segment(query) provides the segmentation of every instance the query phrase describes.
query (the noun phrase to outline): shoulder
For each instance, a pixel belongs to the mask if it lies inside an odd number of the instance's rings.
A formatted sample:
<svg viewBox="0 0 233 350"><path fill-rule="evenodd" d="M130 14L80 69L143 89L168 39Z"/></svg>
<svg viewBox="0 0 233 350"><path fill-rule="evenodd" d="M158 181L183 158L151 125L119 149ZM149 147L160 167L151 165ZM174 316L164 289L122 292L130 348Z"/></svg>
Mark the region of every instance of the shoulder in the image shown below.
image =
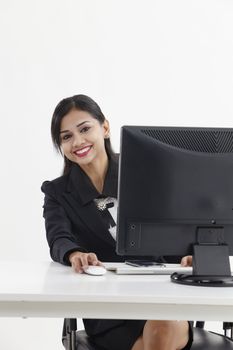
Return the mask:
<svg viewBox="0 0 233 350"><path fill-rule="evenodd" d="M63 175L55 179L51 180L52 181L47 180L42 183L41 190L44 193L49 195L53 195L61 193L63 193L66 189L68 182L69 174L65 175Z"/></svg>

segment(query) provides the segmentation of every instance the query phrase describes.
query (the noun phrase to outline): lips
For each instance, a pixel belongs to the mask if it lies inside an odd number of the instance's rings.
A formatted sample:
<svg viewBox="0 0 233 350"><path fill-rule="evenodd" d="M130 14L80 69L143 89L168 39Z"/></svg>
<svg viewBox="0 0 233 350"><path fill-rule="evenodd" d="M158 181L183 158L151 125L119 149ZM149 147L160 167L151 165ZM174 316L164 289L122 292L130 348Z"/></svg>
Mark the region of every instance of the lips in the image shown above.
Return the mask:
<svg viewBox="0 0 233 350"><path fill-rule="evenodd" d="M89 152L91 150L92 146L88 146L84 147L80 149L73 152L75 155L81 158L85 157Z"/></svg>

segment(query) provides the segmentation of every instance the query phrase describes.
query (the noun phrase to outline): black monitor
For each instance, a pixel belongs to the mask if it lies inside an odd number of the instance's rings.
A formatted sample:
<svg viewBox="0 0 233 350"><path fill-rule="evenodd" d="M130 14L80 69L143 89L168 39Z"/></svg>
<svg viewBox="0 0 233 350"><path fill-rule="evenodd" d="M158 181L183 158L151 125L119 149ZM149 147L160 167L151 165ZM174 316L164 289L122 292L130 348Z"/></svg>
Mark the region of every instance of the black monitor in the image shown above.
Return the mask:
<svg viewBox="0 0 233 350"><path fill-rule="evenodd" d="M117 236L117 251L118 255L137 256L160 256L173 255L178 256L193 255L193 276L175 274L172 277L172 281L180 283L191 283L199 285L228 286L233 285L230 268L229 255L233 255L233 129L221 128L153 127L149 126L123 126L121 130L121 144L119 170Z"/></svg>

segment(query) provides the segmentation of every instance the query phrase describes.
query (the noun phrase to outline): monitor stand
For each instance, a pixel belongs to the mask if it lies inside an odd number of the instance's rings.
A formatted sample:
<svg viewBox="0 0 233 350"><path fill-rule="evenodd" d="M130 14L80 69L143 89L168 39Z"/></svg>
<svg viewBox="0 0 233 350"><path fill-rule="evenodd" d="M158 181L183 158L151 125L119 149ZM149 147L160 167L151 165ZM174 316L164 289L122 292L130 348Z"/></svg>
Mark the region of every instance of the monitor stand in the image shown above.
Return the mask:
<svg viewBox="0 0 233 350"><path fill-rule="evenodd" d="M209 241L207 244L206 239L199 235L198 243L193 245L193 275L173 273L171 276L171 281L176 283L195 286L203 286L226 287L233 287L233 276L231 276L231 270L230 265L228 245L222 242L223 233L218 227L218 231L216 230L215 240L211 241L207 239ZM201 231L203 235L203 227ZM214 237L211 235L211 239Z"/></svg>

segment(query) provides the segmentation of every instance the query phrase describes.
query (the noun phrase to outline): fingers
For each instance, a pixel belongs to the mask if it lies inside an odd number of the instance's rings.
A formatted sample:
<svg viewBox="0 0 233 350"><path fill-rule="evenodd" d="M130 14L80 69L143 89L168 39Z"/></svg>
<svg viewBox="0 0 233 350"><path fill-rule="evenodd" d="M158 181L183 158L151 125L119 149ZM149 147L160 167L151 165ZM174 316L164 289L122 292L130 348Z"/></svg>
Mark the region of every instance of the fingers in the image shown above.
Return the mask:
<svg viewBox="0 0 233 350"><path fill-rule="evenodd" d="M181 266L185 267L188 266L192 266L192 256L188 255L190 256L186 256L181 259Z"/></svg>
<svg viewBox="0 0 233 350"><path fill-rule="evenodd" d="M72 267L76 272L81 273L90 265L103 265L98 259L95 253L85 253L79 252L75 252L70 254L69 259L72 266Z"/></svg>
<svg viewBox="0 0 233 350"><path fill-rule="evenodd" d="M186 256L182 258L181 261L181 266L185 267L186 265L187 267L187 256Z"/></svg>
<svg viewBox="0 0 233 350"><path fill-rule="evenodd" d="M77 272L80 273L82 272L80 256L81 253L77 252L76 252L69 254L69 260L73 269Z"/></svg>

